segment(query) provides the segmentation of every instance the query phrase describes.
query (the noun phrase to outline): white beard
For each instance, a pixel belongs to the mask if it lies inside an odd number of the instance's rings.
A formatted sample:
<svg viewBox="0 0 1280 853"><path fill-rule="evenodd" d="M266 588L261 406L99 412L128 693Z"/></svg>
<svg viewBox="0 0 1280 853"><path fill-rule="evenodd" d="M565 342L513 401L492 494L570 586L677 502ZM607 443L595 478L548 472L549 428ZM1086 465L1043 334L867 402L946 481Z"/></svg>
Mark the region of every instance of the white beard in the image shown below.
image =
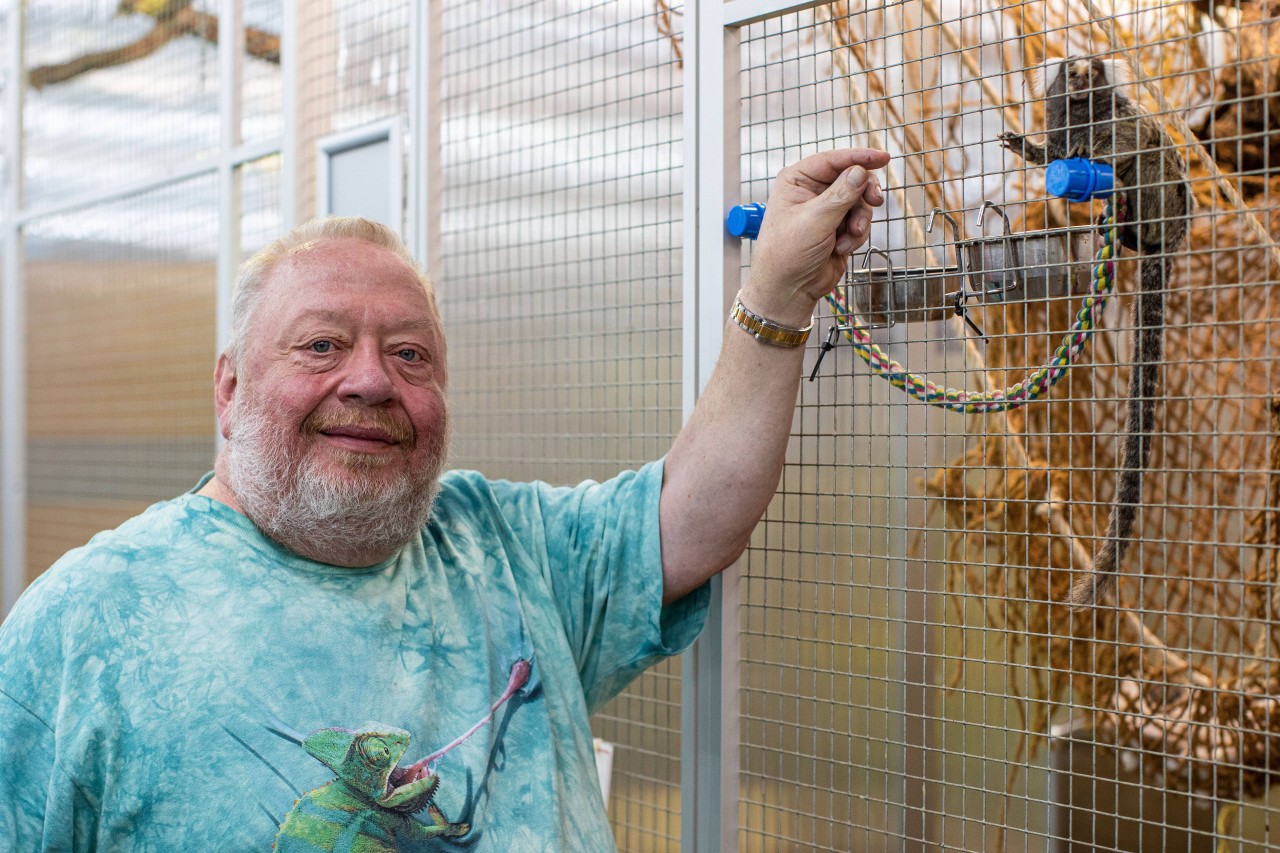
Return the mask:
<svg viewBox="0 0 1280 853"><path fill-rule="evenodd" d="M269 537L290 550L309 556L326 555L325 562L349 565L366 553L393 553L414 538L429 518L439 488L438 479L447 462L448 422L445 418L439 435L424 437L434 445L427 464L415 471L407 466L388 479L368 476L379 468L353 453L348 463L354 476L332 477L319 468L307 453L295 459L279 428L266 416L265 409L244 399L233 413L231 436L223 449L229 486L244 513Z"/></svg>

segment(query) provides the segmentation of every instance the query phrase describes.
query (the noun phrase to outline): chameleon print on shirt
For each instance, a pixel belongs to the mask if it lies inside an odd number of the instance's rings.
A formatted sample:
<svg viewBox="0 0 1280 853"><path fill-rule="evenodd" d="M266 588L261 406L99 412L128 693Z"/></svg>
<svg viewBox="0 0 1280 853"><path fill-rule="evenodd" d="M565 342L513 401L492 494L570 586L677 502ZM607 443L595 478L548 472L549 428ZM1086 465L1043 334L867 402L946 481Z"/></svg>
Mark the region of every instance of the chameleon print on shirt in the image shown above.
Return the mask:
<svg viewBox="0 0 1280 853"><path fill-rule="evenodd" d="M332 728L315 731L302 742L305 750L335 771L337 778L301 797L282 823L274 848L281 853L293 851L398 851L400 840L463 835L469 831L469 824L449 822L432 801L440 778L424 769L398 768L410 740L409 733L395 727L371 724L356 730ZM421 824L411 816L425 808L432 824Z"/></svg>
<svg viewBox="0 0 1280 853"><path fill-rule="evenodd" d="M499 708L528 683L532 663L519 659L512 665L508 686L486 715L465 733L441 749L407 767L399 767L411 739L410 733L393 726L373 722L358 729L326 728L312 732L301 742L304 749L335 772L337 778L303 795L285 817L273 848L280 853L384 853L399 851L399 841L462 836L470 831L469 823L449 821L432 800L441 780L431 769L435 761L470 738L491 719ZM424 810L431 823L421 823L412 816Z"/></svg>

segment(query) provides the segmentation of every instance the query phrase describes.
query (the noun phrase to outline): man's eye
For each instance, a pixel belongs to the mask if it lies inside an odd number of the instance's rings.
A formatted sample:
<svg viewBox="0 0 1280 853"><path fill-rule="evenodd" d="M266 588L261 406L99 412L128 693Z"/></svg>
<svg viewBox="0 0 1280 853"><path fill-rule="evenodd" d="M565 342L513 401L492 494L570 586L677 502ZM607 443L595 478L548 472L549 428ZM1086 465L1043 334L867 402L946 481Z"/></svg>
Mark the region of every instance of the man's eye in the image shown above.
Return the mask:
<svg viewBox="0 0 1280 853"><path fill-rule="evenodd" d="M309 345L309 349L318 354L325 354L331 352L333 348L333 342L326 340L318 340Z"/></svg>
<svg viewBox="0 0 1280 853"><path fill-rule="evenodd" d="M417 350L409 348L398 350L397 356L407 362L421 361L421 355Z"/></svg>

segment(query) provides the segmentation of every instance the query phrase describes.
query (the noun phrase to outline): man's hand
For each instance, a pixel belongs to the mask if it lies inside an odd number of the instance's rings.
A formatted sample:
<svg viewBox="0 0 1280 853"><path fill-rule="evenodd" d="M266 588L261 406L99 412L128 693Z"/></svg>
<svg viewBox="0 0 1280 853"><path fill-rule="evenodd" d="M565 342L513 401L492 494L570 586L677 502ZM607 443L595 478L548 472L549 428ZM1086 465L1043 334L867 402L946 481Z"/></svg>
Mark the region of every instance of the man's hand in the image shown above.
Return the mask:
<svg viewBox="0 0 1280 853"><path fill-rule="evenodd" d="M750 271L743 292L743 303L754 312L783 325L805 327L816 304L840 282L850 254L867 241L873 209L885 201L879 182L868 170L885 167L891 155L874 149L846 149L813 155L781 170L769 197L759 238L753 251Z"/></svg>

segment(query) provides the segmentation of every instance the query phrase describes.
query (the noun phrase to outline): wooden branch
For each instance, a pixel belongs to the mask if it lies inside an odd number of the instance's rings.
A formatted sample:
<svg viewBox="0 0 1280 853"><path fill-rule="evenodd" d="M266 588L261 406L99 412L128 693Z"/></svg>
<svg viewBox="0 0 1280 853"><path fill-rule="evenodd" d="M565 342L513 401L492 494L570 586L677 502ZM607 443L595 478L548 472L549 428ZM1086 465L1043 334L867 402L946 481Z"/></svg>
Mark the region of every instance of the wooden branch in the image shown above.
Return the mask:
<svg viewBox="0 0 1280 853"><path fill-rule="evenodd" d="M280 63L280 37L275 34L252 27L244 27L246 53L253 57L276 64ZM214 44L218 41L219 24L217 16L201 12L193 12L197 19L192 32Z"/></svg>
<svg viewBox="0 0 1280 853"><path fill-rule="evenodd" d="M218 37L218 20L216 16L185 8L172 16L159 21L151 31L136 41L118 48L85 54L63 63L36 67L28 71L28 83L32 88L41 89L50 84L65 82L95 70L127 64L150 55L174 39L186 35L196 35L216 45ZM251 27L245 27L246 52L256 58L278 64L280 55L280 36Z"/></svg>
<svg viewBox="0 0 1280 853"><path fill-rule="evenodd" d="M173 39L187 32L181 20L175 18L158 24L147 34L137 41L119 48L85 54L63 63L29 69L28 82L32 88L40 89L49 84L67 81L93 70L121 65L143 58L153 53Z"/></svg>

